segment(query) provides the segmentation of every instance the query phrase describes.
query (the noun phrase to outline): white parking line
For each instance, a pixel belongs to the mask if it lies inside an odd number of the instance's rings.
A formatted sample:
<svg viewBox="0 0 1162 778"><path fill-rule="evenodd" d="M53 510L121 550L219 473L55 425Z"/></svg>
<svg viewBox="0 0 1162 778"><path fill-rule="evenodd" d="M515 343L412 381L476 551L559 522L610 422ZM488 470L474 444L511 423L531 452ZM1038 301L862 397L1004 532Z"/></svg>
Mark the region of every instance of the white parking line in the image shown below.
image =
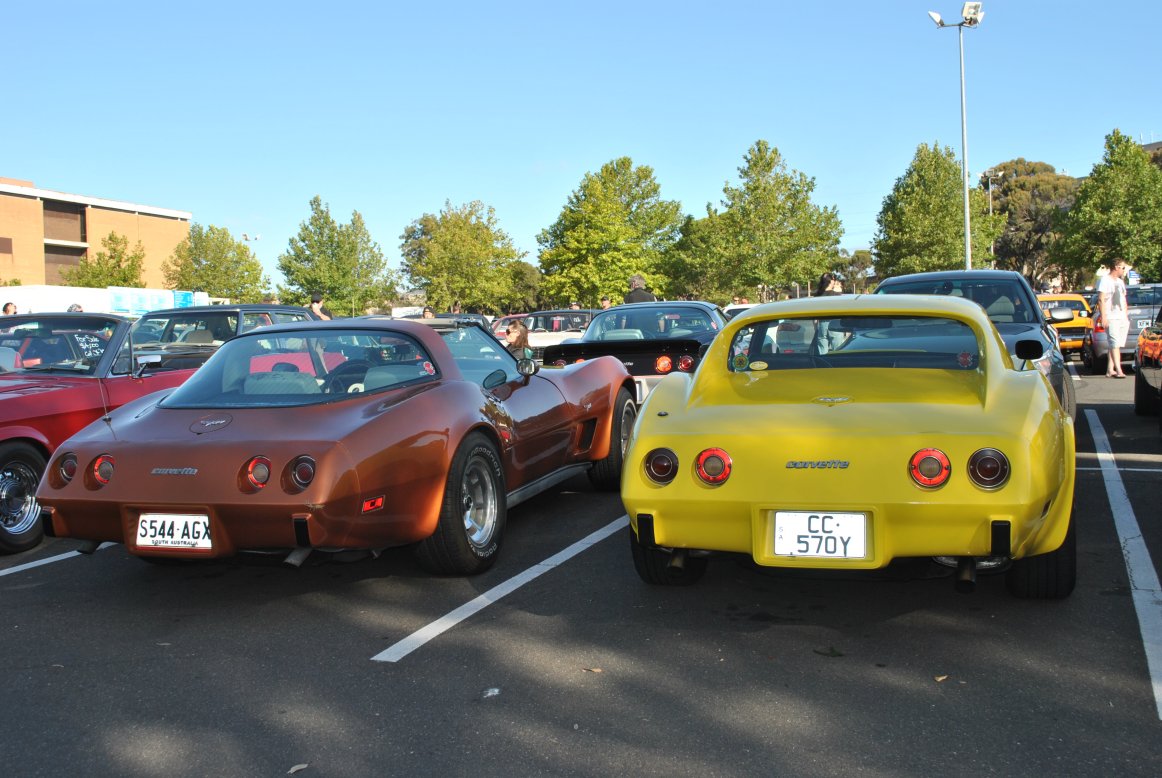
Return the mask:
<svg viewBox="0 0 1162 778"><path fill-rule="evenodd" d="M19 565L4 570L0 570L0 577L20 572L41 566L65 560L66 559L83 555L78 551L72 551L66 553ZM99 546L97 550L100 550L114 544L110 543L104 543Z"/></svg>
<svg viewBox="0 0 1162 778"><path fill-rule="evenodd" d="M1138 620L1159 719L1162 719L1162 593L1159 580L1122 481L1107 437L1095 411L1087 408L1086 414L1103 474L1107 494L1126 566L1134 605Z"/></svg>
<svg viewBox="0 0 1162 778"><path fill-rule="evenodd" d="M612 523L594 532L540 563L509 579L427 625L371 658L372 661L397 662L439 635L529 582L582 552L628 525L628 517L623 515Z"/></svg>

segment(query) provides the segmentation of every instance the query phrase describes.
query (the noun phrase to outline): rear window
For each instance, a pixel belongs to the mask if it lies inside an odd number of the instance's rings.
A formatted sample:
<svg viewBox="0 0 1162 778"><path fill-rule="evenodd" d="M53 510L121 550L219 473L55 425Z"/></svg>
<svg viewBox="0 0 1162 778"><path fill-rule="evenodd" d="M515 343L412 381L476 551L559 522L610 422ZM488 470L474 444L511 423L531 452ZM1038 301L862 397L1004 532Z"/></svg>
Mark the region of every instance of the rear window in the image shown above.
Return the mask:
<svg viewBox="0 0 1162 778"><path fill-rule="evenodd" d="M940 295L962 297L978 303L995 324L1016 323L1039 323L1044 319L1040 310L1030 310L1026 296L1018 283L1004 279L982 279L969 277L962 279L907 281L880 284L876 292L882 294L909 294Z"/></svg>
<svg viewBox="0 0 1162 778"><path fill-rule="evenodd" d="M696 338L700 335L707 335L717 330L717 323L704 311L696 308L677 306L673 307L651 306L647 308L627 307L623 309L615 308L596 316L583 337L583 341L605 341Z"/></svg>
<svg viewBox="0 0 1162 778"><path fill-rule="evenodd" d="M859 316L818 319L798 318L771 319L758 322L737 332L731 344L728 369L732 372L750 372L788 369L895 368L970 370L979 367L980 348L974 331L964 322L938 317Z"/></svg>
<svg viewBox="0 0 1162 778"><path fill-rule="evenodd" d="M63 372L92 376L107 347L116 324L105 318L64 317L58 318L47 317L35 320L23 319L14 325L0 328L0 372Z"/></svg>
<svg viewBox="0 0 1162 778"><path fill-rule="evenodd" d="M264 335L258 333L229 341L192 377L163 402L163 408L246 408L312 405L346 398L353 394L384 391L416 382L435 380L437 371L429 355L418 342L402 334L353 330L328 330L324 332L283 333Z"/></svg>

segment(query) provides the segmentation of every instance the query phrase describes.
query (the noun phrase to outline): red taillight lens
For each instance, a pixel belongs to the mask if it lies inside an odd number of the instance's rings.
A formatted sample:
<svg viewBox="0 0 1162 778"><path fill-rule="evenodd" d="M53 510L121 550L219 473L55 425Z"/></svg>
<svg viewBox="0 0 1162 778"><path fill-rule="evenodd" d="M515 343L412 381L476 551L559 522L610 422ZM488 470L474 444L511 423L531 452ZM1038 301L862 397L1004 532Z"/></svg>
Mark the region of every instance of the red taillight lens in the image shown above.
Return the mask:
<svg viewBox="0 0 1162 778"><path fill-rule="evenodd" d="M658 357L655 362L655 372L662 374L669 373L673 368L673 364L672 359L668 356L664 355Z"/></svg>
<svg viewBox="0 0 1162 778"><path fill-rule="evenodd" d="M645 457L645 468L647 476L653 481L660 484L666 484L672 481L677 473L678 461L674 452L664 448L651 450Z"/></svg>
<svg viewBox="0 0 1162 778"><path fill-rule="evenodd" d="M933 448L919 450L912 456L909 466L910 475L917 484L926 488L937 488L943 485L950 477L951 469L948 457L940 450Z"/></svg>
<svg viewBox="0 0 1162 778"><path fill-rule="evenodd" d="M271 462L266 456L257 456L250 459L246 466L246 477L249 485L255 489L261 489L268 483L271 473Z"/></svg>
<svg viewBox="0 0 1162 778"><path fill-rule="evenodd" d="M59 461L58 468L59 476L63 483L69 483L75 476L78 470L78 462L77 458L73 453L68 453Z"/></svg>
<svg viewBox="0 0 1162 778"><path fill-rule="evenodd" d="M290 471L292 482L300 488L305 488L312 482L316 472L316 463L311 457L305 456L301 456L292 463Z"/></svg>
<svg viewBox="0 0 1162 778"><path fill-rule="evenodd" d="M566 360L562 359L558 359L554 361L554 366L559 367L563 367L567 364Z"/></svg>
<svg viewBox="0 0 1162 778"><path fill-rule="evenodd" d="M730 457L724 450L717 448L711 448L701 452L696 459L695 468L700 479L711 485L718 485L725 482L730 477L732 464Z"/></svg>
<svg viewBox="0 0 1162 778"><path fill-rule="evenodd" d="M92 474L94 479L98 484L107 485L110 481L114 472L114 460L112 456L107 454L101 454L94 462L92 468Z"/></svg>
<svg viewBox="0 0 1162 778"><path fill-rule="evenodd" d="M969 474L974 483L986 489L995 489L1004 485L1008 480L1010 473L1010 466L1007 457L997 449L987 448L976 451L970 458L968 465Z"/></svg>
<svg viewBox="0 0 1162 778"><path fill-rule="evenodd" d="M678 370L685 372L689 372L693 370L695 365L695 361L693 357L689 355L684 355L678 358Z"/></svg>
<svg viewBox="0 0 1162 778"><path fill-rule="evenodd" d="M574 363L575 364L583 363L586 360L583 358L579 358L575 360Z"/></svg>

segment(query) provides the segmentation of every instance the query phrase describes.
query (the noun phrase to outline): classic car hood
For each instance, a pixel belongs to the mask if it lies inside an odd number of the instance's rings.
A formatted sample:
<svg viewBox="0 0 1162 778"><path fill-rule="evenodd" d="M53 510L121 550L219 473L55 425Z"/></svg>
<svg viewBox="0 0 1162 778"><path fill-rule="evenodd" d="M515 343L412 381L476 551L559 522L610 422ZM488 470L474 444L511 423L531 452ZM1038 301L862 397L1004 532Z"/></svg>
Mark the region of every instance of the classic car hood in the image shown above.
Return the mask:
<svg viewBox="0 0 1162 778"><path fill-rule="evenodd" d="M95 380L91 377L78 377L47 373L41 374L21 374L0 375L0 399L8 397L20 397L32 395L39 395L49 392L73 389Z"/></svg>

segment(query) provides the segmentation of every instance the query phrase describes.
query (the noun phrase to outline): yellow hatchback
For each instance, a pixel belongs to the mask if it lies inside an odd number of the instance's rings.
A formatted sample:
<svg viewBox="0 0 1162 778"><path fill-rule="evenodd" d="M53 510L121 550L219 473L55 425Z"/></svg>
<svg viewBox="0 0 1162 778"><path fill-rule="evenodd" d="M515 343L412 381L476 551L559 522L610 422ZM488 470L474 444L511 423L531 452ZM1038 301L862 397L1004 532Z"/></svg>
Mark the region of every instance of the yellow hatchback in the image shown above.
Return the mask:
<svg viewBox="0 0 1162 778"><path fill-rule="evenodd" d="M1068 308L1073 314L1073 321L1055 321L1051 324L1057 332L1062 353L1067 357L1073 354L1080 355L1086 334L1092 331L1094 325L1092 311L1085 297L1079 294L1040 294L1038 298L1038 303L1048 319L1048 311L1055 308Z"/></svg>
<svg viewBox="0 0 1162 778"><path fill-rule="evenodd" d="M651 584L689 584L701 577L713 552L743 553L762 566L843 570L880 568L901 557L945 557L956 563L958 589L972 590L978 563L1007 567L1007 587L1016 597L1063 598L1072 592L1076 579L1076 539L1072 518L1075 445L1073 423L1034 361L1042 356L1040 340L1017 341L1014 358L980 305L962 298L913 295L866 295L806 298L757 306L733 319L712 343L696 373L667 375L646 399L624 458L622 499L630 518L632 560L641 578Z"/></svg>

